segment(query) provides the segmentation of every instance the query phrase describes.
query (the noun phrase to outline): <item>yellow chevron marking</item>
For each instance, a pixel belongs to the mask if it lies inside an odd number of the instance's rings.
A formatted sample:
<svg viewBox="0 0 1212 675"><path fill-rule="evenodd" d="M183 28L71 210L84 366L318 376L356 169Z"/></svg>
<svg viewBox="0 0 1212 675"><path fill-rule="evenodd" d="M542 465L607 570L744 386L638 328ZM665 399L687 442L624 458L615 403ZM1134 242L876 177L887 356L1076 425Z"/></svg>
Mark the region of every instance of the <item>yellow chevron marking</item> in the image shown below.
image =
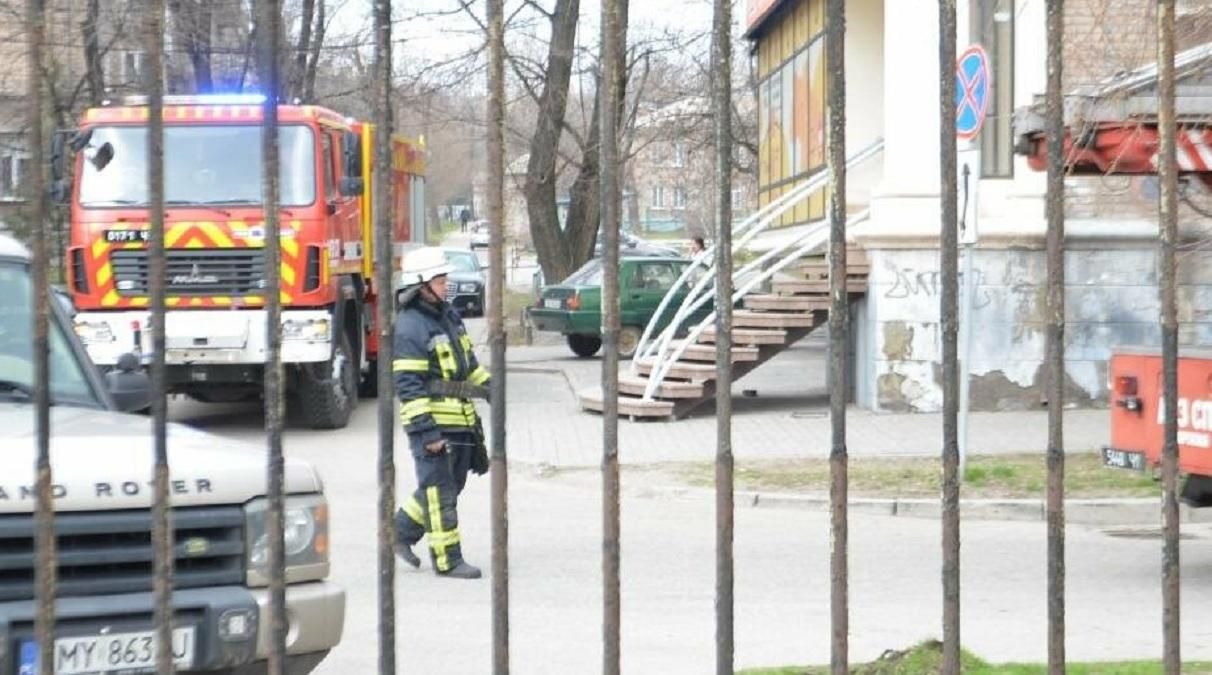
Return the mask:
<svg viewBox="0 0 1212 675"><path fill-rule="evenodd" d="M165 244L166 248L170 248L175 247L179 240L188 232L191 227L190 223L184 222L173 225L169 228L165 237Z"/></svg>
<svg viewBox="0 0 1212 675"><path fill-rule="evenodd" d="M288 304L292 302L292 298L289 294L285 292L280 292L280 301L284 304Z"/></svg>
<svg viewBox="0 0 1212 675"><path fill-rule="evenodd" d="M201 240L196 237L189 240L184 246L184 248L189 249L196 249L205 248L205 244Z"/></svg>
<svg viewBox="0 0 1212 675"><path fill-rule="evenodd" d="M215 297L212 299L215 305L222 306L230 306L232 303L232 298L228 297Z"/></svg>
<svg viewBox="0 0 1212 675"><path fill-rule="evenodd" d="M97 239L92 246L92 254L94 259L100 258L108 249L108 244L102 239Z"/></svg>
<svg viewBox="0 0 1212 675"><path fill-rule="evenodd" d="M101 265L97 272L96 278L98 287L107 285L112 278L112 266L110 262L106 262Z"/></svg>
<svg viewBox="0 0 1212 675"><path fill-rule="evenodd" d="M298 257L299 247L298 242L292 238L283 238L281 241L281 249L293 258Z"/></svg>
<svg viewBox="0 0 1212 675"><path fill-rule="evenodd" d="M182 106L176 106L175 109L175 115L177 119L185 119L187 116L187 109Z"/></svg>
<svg viewBox="0 0 1212 675"><path fill-rule="evenodd" d="M116 290L111 290L102 298L101 302L103 306L115 306L119 301L119 296Z"/></svg>
<svg viewBox="0 0 1212 675"><path fill-rule="evenodd" d="M199 106L194 108L195 116L194 114L195 119L205 119L206 115L206 108Z"/></svg>
<svg viewBox="0 0 1212 675"><path fill-rule="evenodd" d="M86 114L86 117L89 121L96 120L99 116L100 111L97 109L89 109Z"/></svg>
<svg viewBox="0 0 1212 675"><path fill-rule="evenodd" d="M200 298L192 298L189 304L194 307L201 306L202 304L202 299Z"/></svg>
<svg viewBox="0 0 1212 675"><path fill-rule="evenodd" d="M121 118L124 120L128 120L132 119L133 113L132 109L128 107L121 108Z"/></svg>
<svg viewBox="0 0 1212 675"><path fill-rule="evenodd" d="M144 245L140 243L128 243L123 246L124 249L129 250L136 249L140 249L144 248Z"/></svg>
<svg viewBox="0 0 1212 675"><path fill-rule="evenodd" d="M235 248L234 242L213 222L201 222L199 227L205 234L209 236L217 247L222 248Z"/></svg>
<svg viewBox="0 0 1212 675"><path fill-rule="evenodd" d="M258 305L263 303L263 299L259 296L244 296L243 302L248 305Z"/></svg>
<svg viewBox="0 0 1212 675"><path fill-rule="evenodd" d="M166 305L171 307L175 307L180 303L181 299L180 297L167 297L166 300Z"/></svg>
<svg viewBox="0 0 1212 675"><path fill-rule="evenodd" d="M139 108L138 118L142 120L147 120L150 116L150 112L149 108Z"/></svg>
<svg viewBox="0 0 1212 675"><path fill-rule="evenodd" d="M283 282L291 286L295 285L296 275L294 268L287 263L281 263L280 275Z"/></svg>
<svg viewBox="0 0 1212 675"><path fill-rule="evenodd" d="M146 307L149 303L149 298L145 297L136 297L131 299L131 305L137 307Z"/></svg>

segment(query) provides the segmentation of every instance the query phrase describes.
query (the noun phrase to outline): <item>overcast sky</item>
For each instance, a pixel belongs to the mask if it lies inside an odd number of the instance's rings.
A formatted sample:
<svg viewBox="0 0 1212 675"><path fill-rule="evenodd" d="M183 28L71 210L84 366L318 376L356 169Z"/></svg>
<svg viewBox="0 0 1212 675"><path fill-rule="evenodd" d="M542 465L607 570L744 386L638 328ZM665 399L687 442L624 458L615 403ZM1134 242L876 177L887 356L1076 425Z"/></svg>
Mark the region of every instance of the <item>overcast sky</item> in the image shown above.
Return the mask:
<svg viewBox="0 0 1212 675"><path fill-rule="evenodd" d="M436 15L458 9L460 0L397 0L393 4L398 22L393 32L393 38L405 40L410 51L421 51L439 61L476 47L484 38L477 32L475 23L462 14L443 16ZM631 0L631 22L633 34L666 29L710 29L712 17L712 0ZM334 27L338 33L351 33L370 23L371 0L347 0L334 14ZM582 21L578 31L581 45L596 43L599 29L600 0L581 0ZM510 15L519 4L518 0L506 0L506 16ZM484 0L476 1L476 12L483 16ZM743 11L743 3L735 3L734 22L738 21L737 12ZM554 0L544 0L548 8L554 5Z"/></svg>

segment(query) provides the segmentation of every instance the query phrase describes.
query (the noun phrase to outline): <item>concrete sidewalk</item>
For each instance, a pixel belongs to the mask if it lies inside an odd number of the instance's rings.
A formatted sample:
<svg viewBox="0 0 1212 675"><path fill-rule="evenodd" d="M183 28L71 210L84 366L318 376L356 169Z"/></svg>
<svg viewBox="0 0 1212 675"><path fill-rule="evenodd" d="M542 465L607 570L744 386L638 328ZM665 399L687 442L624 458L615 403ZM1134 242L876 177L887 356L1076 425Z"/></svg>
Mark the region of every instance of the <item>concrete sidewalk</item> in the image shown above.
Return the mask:
<svg viewBox="0 0 1212 675"><path fill-rule="evenodd" d="M602 417L579 411L575 391L600 384L601 359L579 359L560 344L510 348L507 354L509 378L508 444L511 460L563 468L597 466L601 460ZM733 445L736 457L742 459L812 457L828 456L830 433L823 341L809 337L734 385ZM620 459L625 465L681 461L709 461L714 457L716 420L710 403L684 420L662 422L620 421ZM848 447L851 456L937 456L942 448L942 415L937 413L882 414L851 407L847 415ZM970 414L970 454L997 454L1043 451L1046 446L1047 410ZM1066 451L1088 452L1108 442L1109 429L1106 410L1070 410L1065 413Z"/></svg>

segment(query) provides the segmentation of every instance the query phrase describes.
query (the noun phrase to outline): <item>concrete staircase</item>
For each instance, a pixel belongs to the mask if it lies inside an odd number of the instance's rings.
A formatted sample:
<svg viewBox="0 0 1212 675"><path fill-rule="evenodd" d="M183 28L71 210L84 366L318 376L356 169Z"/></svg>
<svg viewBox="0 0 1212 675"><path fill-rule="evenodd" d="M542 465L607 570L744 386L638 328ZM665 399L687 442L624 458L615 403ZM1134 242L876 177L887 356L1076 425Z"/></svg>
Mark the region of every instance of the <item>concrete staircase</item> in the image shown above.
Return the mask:
<svg viewBox="0 0 1212 675"><path fill-rule="evenodd" d="M770 281L768 289L749 293L742 298L742 307L734 309L732 339L733 380L737 381L827 322L830 304L828 264L819 256L790 265ZM714 326L708 326L694 343L687 345L679 359L672 364L650 399L643 399L650 377L657 365L653 356L636 361L636 374L620 373L619 415L632 419L678 419L715 397L716 391L716 351ZM849 249L847 256L846 286L852 299L865 293L869 265L861 249ZM598 387L577 392L582 410L602 412L604 396Z"/></svg>

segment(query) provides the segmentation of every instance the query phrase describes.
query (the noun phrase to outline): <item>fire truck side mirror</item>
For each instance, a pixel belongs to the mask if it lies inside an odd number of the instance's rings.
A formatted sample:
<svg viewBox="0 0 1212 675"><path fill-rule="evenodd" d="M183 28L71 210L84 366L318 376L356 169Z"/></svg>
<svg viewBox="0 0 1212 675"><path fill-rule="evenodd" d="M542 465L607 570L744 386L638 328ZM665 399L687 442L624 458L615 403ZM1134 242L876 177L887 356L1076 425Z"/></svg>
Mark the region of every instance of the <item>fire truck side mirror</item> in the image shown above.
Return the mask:
<svg viewBox="0 0 1212 675"><path fill-rule="evenodd" d="M344 165L344 176L349 177L362 177L362 147L360 135L352 131L347 131L344 135L343 143Z"/></svg>
<svg viewBox="0 0 1212 675"><path fill-rule="evenodd" d="M351 197L361 196L364 191L363 178L346 175L341 178L338 187L339 191L342 196Z"/></svg>

